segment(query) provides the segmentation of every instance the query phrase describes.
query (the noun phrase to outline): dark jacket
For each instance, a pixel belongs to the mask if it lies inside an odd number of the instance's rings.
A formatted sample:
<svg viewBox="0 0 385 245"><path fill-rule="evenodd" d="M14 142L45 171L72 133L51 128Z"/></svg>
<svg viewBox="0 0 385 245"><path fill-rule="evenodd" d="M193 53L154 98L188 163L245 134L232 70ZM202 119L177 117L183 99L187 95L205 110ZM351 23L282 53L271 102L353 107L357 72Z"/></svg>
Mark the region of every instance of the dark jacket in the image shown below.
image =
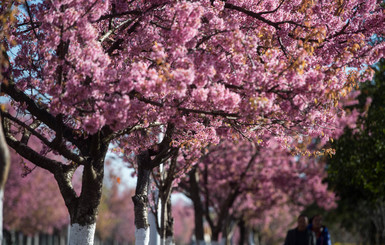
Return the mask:
<svg viewBox="0 0 385 245"><path fill-rule="evenodd" d="M285 241L284 245L297 245L298 237L297 238L298 230L299 229L295 228L288 231ZM308 241L307 245L316 245L316 240L315 235L311 230L307 229L306 230L306 240Z"/></svg>
<svg viewBox="0 0 385 245"><path fill-rule="evenodd" d="M330 235L328 231L327 227L323 226L321 226L321 233L319 237L316 237L316 245L332 245L330 238ZM308 229L311 230L312 230L312 224L309 224Z"/></svg>

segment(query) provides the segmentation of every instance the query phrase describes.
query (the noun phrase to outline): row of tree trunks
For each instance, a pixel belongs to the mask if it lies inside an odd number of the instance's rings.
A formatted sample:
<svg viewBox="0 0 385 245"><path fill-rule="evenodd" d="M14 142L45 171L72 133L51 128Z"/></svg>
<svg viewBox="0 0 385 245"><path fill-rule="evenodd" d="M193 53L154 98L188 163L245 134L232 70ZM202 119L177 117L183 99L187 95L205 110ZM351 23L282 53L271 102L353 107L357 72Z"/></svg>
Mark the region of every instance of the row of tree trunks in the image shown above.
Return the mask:
<svg viewBox="0 0 385 245"><path fill-rule="evenodd" d="M65 245L69 244L66 228L62 231L57 231L52 234L37 234L32 236L30 235L26 235L20 232L12 231L5 230L3 244L6 245ZM130 242L121 242L114 240L101 240L96 236L94 240L94 245L130 245Z"/></svg>

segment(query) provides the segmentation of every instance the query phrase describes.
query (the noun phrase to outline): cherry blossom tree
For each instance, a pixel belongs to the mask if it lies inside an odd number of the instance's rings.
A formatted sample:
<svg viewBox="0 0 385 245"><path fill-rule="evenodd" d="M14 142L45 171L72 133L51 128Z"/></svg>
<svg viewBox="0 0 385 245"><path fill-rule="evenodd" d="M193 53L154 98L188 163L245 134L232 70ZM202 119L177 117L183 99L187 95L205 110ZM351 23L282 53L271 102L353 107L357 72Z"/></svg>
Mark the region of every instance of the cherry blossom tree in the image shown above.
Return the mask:
<svg viewBox="0 0 385 245"><path fill-rule="evenodd" d="M299 210L297 206L288 203L281 205L275 205L266 210L262 213L258 215L258 218L254 217L242 217L237 224L238 228L234 231L234 235L231 240L236 244L251 244L282 243L285 236L289 227L295 227L297 218L301 210Z"/></svg>
<svg viewBox="0 0 385 245"><path fill-rule="evenodd" d="M173 220L171 208L171 195L174 182L176 178L177 169L177 159L178 155L176 151L174 156L170 159L170 163L165 166L167 170L162 167L152 171L153 182L152 180L152 189L153 189L150 193L150 209L153 214L155 218L156 228L161 240L161 244L173 244L170 242L166 242L166 240L173 240L173 237L169 237L168 235L173 232Z"/></svg>
<svg viewBox="0 0 385 245"><path fill-rule="evenodd" d="M174 219L174 228L173 232L174 234L175 244L188 244L191 242L191 238L193 234L194 224L192 221L194 218L194 214L193 207L181 198L178 198L172 205L172 215Z"/></svg>
<svg viewBox="0 0 385 245"><path fill-rule="evenodd" d="M11 230L17 230L22 232L27 235L34 235L41 232L51 234L56 229L61 229L69 223L68 213L62 199L59 194L59 190L53 176L46 176L46 170L36 168L35 170L31 163L25 161L12 150L11 159L11 168L9 174L9 179L6 184L4 208L6 211L4 215L4 224L6 229Z"/></svg>
<svg viewBox="0 0 385 245"><path fill-rule="evenodd" d="M220 136L235 132L263 143L273 135L278 138L280 144L285 145L296 135L307 135L327 140L332 136L340 106L338 102L354 85L354 81L372 76L365 64L372 64L384 54L384 44L376 41L373 34L382 35L384 29L383 12L379 1L369 0L334 1L330 2L301 0L275 0L254 2L206 0L200 1L135 0L129 3L119 0L104 1L68 0L44 0L38 2L28 1L14 6L22 9L6 47L8 59L11 65L2 75L10 82L1 85L2 91L8 95L18 113L2 113L6 121L5 134L7 143L25 158L54 175L71 217L71 243L91 244L93 237L98 207L101 196L104 160L109 144L116 140L127 156L134 152L137 157L138 184L134 198L138 244L146 244L148 239L147 205L147 186L151 170L169 158L179 147L181 153L194 159L207 144L218 142ZM59 163L27 146L29 134L35 135L51 151L66 158L69 163ZM81 194L77 195L70 184L73 171L80 165L84 166ZM23 135L18 137L8 124L17 125ZM156 139L160 131L165 134L160 144ZM17 41L19 47L11 49L12 41ZM345 67L351 67L351 72L347 73Z"/></svg>
<svg viewBox="0 0 385 245"><path fill-rule="evenodd" d="M161 244L174 244L174 235L173 237L174 224L173 209L171 203L171 195L175 189L179 184L184 173L188 172L195 163L192 159L187 159L176 151L172 157L159 168L152 171L152 177L150 197L150 210L154 215L157 226L157 230L160 236Z"/></svg>
<svg viewBox="0 0 385 245"><path fill-rule="evenodd" d="M28 235L34 235L40 233L46 233L51 234L55 230L60 230L69 224L69 220L68 213L53 176L46 176L46 171L42 169L34 167L30 162L24 160L12 150L11 159L12 164L9 175L9 180L6 185L5 192L5 200L4 207L6 211L4 217L5 228L8 230L16 230ZM109 183L103 187L103 194L97 222L96 232L100 239L104 240L111 239L120 242L134 242L134 232L128 228L134 225L133 205L129 198L133 194L133 190L126 187L120 181L118 176L114 174L114 170L108 166L109 175L104 179ZM80 176L75 176L74 180L75 191L80 192L78 180ZM39 144L38 139L31 139L30 143Z"/></svg>
<svg viewBox="0 0 385 245"><path fill-rule="evenodd" d="M328 208L334 207L334 194L327 190L327 185L322 183L322 177L326 174L323 163L312 159L297 158L274 142L269 142L269 147L262 148L253 146L250 142L244 140L237 143L226 141L212 148L199 165L198 171L199 175L198 183L190 181L188 195L194 203L194 207L203 207L202 211L194 215L203 214L211 228L212 234L212 242L217 242L221 234L223 239L229 240L236 223L241 221L252 224L262 220L267 224L271 223L263 219L264 215L278 207L290 204L292 211L298 213L301 207L316 202L321 206ZM196 233L197 240L203 241L202 234ZM196 229L203 227L203 223L196 223ZM191 193L194 189L199 193ZM199 196L195 198L191 198L195 195Z"/></svg>
<svg viewBox="0 0 385 245"><path fill-rule="evenodd" d="M7 179L10 166L10 154L4 136L1 114L0 116L0 245L2 244L3 236L3 207L4 189ZM9 29L11 23L15 22L16 9L12 9L12 5L11 1L2 1L0 9L1 13L0 14L0 37L9 37L10 27ZM4 59L3 53L6 52L6 48L2 39L0 42L0 83L7 83L7 80L3 78L2 74L9 66L8 60ZM0 102L1 110L3 110L3 107ZM0 90L1 93L1 87Z"/></svg>

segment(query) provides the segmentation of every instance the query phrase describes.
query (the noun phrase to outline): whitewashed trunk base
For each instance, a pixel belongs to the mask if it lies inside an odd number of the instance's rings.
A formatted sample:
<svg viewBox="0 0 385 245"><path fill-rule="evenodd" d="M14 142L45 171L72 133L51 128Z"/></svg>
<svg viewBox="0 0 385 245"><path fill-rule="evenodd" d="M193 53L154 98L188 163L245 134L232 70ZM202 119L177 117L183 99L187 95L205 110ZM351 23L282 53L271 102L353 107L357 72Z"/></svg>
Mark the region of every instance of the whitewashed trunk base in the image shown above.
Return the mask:
<svg viewBox="0 0 385 245"><path fill-rule="evenodd" d="M167 237L165 244L168 245L175 245L173 237Z"/></svg>
<svg viewBox="0 0 385 245"><path fill-rule="evenodd" d="M94 243L94 236L95 232L96 224L92 224L84 226L82 226L78 224L72 224L70 227L69 245L93 245Z"/></svg>
<svg viewBox="0 0 385 245"><path fill-rule="evenodd" d="M37 233L33 238L33 243L36 244L40 244L39 241L39 236Z"/></svg>
<svg viewBox="0 0 385 245"><path fill-rule="evenodd" d="M148 245L149 243L149 229L137 229L136 227L135 232L135 245Z"/></svg>
<svg viewBox="0 0 385 245"><path fill-rule="evenodd" d="M26 245L32 245L32 237L28 236L26 238Z"/></svg>
<svg viewBox="0 0 385 245"><path fill-rule="evenodd" d="M0 245L2 244L3 238L3 209L4 193L4 189L2 188L0 188Z"/></svg>
<svg viewBox="0 0 385 245"><path fill-rule="evenodd" d="M150 226L149 229L150 230L149 233L149 245L160 245L161 243L160 236L156 228L157 227L156 218L154 214L150 211L149 213L148 211L148 221ZM158 208L159 210L159 207Z"/></svg>
<svg viewBox="0 0 385 245"><path fill-rule="evenodd" d="M249 239L249 244L251 245L255 245L254 238L254 233L251 231L249 234L248 241Z"/></svg>

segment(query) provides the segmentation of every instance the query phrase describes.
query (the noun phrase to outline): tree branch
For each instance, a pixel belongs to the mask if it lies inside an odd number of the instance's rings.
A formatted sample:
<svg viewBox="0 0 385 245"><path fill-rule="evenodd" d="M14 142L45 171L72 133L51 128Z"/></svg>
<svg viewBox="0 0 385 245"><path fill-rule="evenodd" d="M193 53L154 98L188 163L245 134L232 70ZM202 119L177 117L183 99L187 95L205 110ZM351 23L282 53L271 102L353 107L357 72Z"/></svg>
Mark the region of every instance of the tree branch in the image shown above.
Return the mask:
<svg viewBox="0 0 385 245"><path fill-rule="evenodd" d="M240 193L240 184L244 182L243 180L246 176L247 173L253 164L256 158L259 154L259 153L258 149L256 151L251 158L248 163L246 167L242 173L239 179L236 183L236 186L232 189L231 193L224 202L222 202L218 216L218 220L217 227L222 227L222 221L223 223L225 217L227 216L229 208L231 207Z"/></svg>
<svg viewBox="0 0 385 245"><path fill-rule="evenodd" d="M79 165L73 164L69 165L61 165L61 169L58 168L56 172L55 171L54 176L58 184L59 188L70 214L75 212L74 210L77 208L79 200L75 191L72 185L72 178L74 173L78 166Z"/></svg>
<svg viewBox="0 0 385 245"><path fill-rule="evenodd" d="M165 134L161 143L159 144L158 145L159 149L156 153L155 157L151 162L151 167L153 168L158 166L162 163L169 159L172 156L178 151L178 148L172 147L171 144L172 139L172 135L174 132L175 128L173 124L168 124Z"/></svg>
<svg viewBox="0 0 385 245"><path fill-rule="evenodd" d="M227 113L223 111L207 111L196 109L192 109L180 107L177 107L178 110L187 113L192 113L209 115L216 116L221 116L230 119L237 118L241 117L238 114L234 113ZM162 103L154 101L151 100L146 98L139 93L135 91L131 91L129 95L131 99L135 98L139 100L140 101L159 107L164 107L164 105Z"/></svg>
<svg viewBox="0 0 385 245"><path fill-rule="evenodd" d="M219 116L224 117L228 119L235 119L240 117L239 114L233 113L227 113L223 111L206 111L197 109L179 108L177 109L179 110L188 113L193 113L209 115L215 116Z"/></svg>
<svg viewBox="0 0 385 245"><path fill-rule="evenodd" d="M118 38L110 47L106 52L110 55L117 49L119 49L120 44L123 43L124 39L122 38ZM140 20L140 19L132 25L127 31L128 34L130 34L135 31L135 29L139 26ZM126 27L124 26L122 27L125 27L121 29L123 29Z"/></svg>
<svg viewBox="0 0 385 245"><path fill-rule="evenodd" d="M142 125L141 125L138 123L132 126L125 129L119 131L113 134L109 135L106 139L108 141L115 139L121 136L131 134L132 132L144 129L148 129L149 128L162 126L164 124L157 122L153 122L155 123L150 123L149 126L145 127Z"/></svg>
<svg viewBox="0 0 385 245"><path fill-rule="evenodd" d="M66 147L61 141L57 141L56 139L50 142L50 141L40 134L32 127L28 125L16 118L10 115L9 113L3 112L2 114L4 117L9 119L13 121L24 128L27 131L31 133L36 137L44 144L54 150L58 152L64 157L78 164L83 165L85 160L84 159L84 158L73 153L69 150ZM27 141L23 141L23 139L19 142L26 145L27 145Z"/></svg>
<svg viewBox="0 0 385 245"><path fill-rule="evenodd" d="M57 161L48 158L41 155L26 145L19 142L16 138L9 134L9 132L6 132L5 135L6 140L8 145L24 158L28 160L34 164L40 167L45 169L54 174L63 164Z"/></svg>
<svg viewBox="0 0 385 245"><path fill-rule="evenodd" d="M224 7L228 9L236 10L245 14L249 16L257 19L267 24L272 26L277 29L280 29L279 24L275 22L273 22L261 16L261 14L253 12L243 8L226 2Z"/></svg>
<svg viewBox="0 0 385 245"><path fill-rule="evenodd" d="M23 135L20 141L22 143L26 145L28 145L28 141L29 141L31 135L31 131L26 129L25 127L24 130ZM31 125L28 126L34 131L40 124L40 122L38 121L33 122Z"/></svg>
<svg viewBox="0 0 385 245"><path fill-rule="evenodd" d="M78 147L82 151L86 151L88 142L84 137L75 134L73 130L64 124L58 122L56 118L46 110L42 108L37 104L29 97L21 91L15 87L15 84L10 82L6 86L3 82L1 85L1 91L9 95L13 99L18 102L27 106L27 110L40 121L42 122L55 131L62 130L64 138L65 138L74 145ZM59 130L59 124L63 128Z"/></svg>
<svg viewBox="0 0 385 245"><path fill-rule="evenodd" d="M32 28L31 28L33 31L36 38L37 40L38 38L38 37L35 26L33 20L32 14L30 10L30 8L26 0L25 3L28 15L29 16Z"/></svg>
<svg viewBox="0 0 385 245"><path fill-rule="evenodd" d="M99 42L102 43L112 34L117 30L120 29L120 28L130 24L130 21L132 24L133 20L127 19L129 20L126 20L121 23L117 26L111 29L99 39Z"/></svg>
<svg viewBox="0 0 385 245"><path fill-rule="evenodd" d="M299 26L305 28L309 28L304 25L298 23L291 20L276 22L271 21L261 16L261 15L266 13L267 12L256 13L241 7L225 2L225 8L230 9L236 10L245 14L249 16L257 19L273 27L278 30L282 29L280 27L281 24L291 24L297 26Z"/></svg>

